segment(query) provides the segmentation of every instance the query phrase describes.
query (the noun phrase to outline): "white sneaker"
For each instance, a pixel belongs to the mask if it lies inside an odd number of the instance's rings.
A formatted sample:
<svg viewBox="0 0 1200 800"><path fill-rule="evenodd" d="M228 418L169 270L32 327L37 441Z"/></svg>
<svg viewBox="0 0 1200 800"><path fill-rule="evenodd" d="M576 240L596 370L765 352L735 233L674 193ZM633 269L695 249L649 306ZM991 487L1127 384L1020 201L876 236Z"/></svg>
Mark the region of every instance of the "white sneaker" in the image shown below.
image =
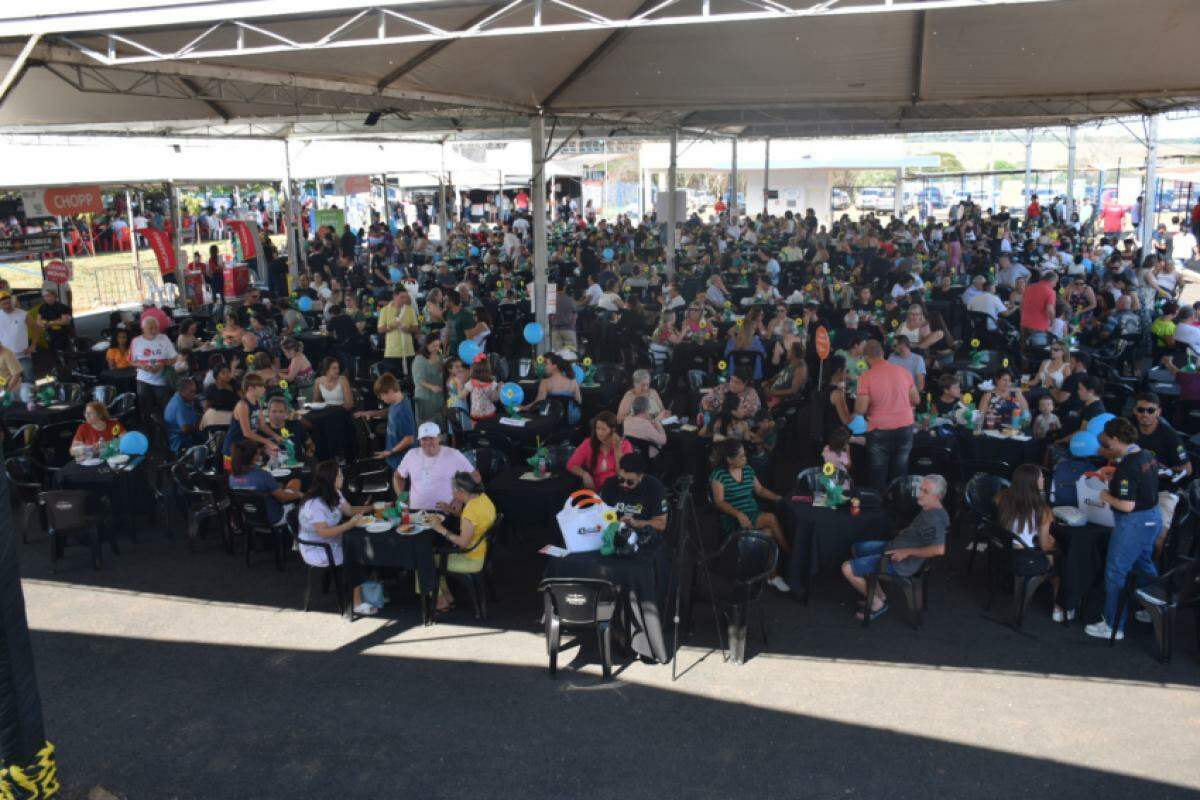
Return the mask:
<svg viewBox="0 0 1200 800"><path fill-rule="evenodd" d="M1070 621L1074 620L1076 613L1073 609L1064 611L1061 607L1055 606L1052 612L1052 621L1056 623L1061 623L1065 621Z"/></svg>
<svg viewBox="0 0 1200 800"><path fill-rule="evenodd" d="M378 609L374 606L365 602L363 602L354 607L354 613L363 616L370 616L378 613Z"/></svg>
<svg viewBox="0 0 1200 800"><path fill-rule="evenodd" d="M1148 610L1144 609L1139 609L1134 614L1134 619L1141 623L1148 624L1152 623L1152 618Z"/></svg>
<svg viewBox="0 0 1200 800"><path fill-rule="evenodd" d="M780 592L785 593L790 593L790 587L782 577L777 575L768 580L768 585Z"/></svg>
<svg viewBox="0 0 1200 800"><path fill-rule="evenodd" d="M1085 626L1084 631L1087 635L1095 638L1106 639L1112 638L1112 629L1105 620L1101 620ZM1119 640L1123 639L1123 632L1116 632L1115 638Z"/></svg>

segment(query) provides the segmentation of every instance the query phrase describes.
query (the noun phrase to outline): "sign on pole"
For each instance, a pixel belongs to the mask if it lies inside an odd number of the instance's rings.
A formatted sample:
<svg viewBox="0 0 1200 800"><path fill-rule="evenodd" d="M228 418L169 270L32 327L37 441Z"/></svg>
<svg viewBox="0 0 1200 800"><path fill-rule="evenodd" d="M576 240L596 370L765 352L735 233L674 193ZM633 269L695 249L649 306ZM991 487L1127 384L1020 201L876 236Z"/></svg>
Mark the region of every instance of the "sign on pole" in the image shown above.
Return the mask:
<svg viewBox="0 0 1200 800"><path fill-rule="evenodd" d="M58 216L68 216L86 213L101 213L105 210L99 186L76 186L72 187L54 187L22 190L21 194L26 218L40 218Z"/></svg>
<svg viewBox="0 0 1200 800"><path fill-rule="evenodd" d="M823 361L827 359L831 351L831 345L829 335L827 329L823 326L819 326L816 331L816 338L815 342L818 358Z"/></svg>
<svg viewBox="0 0 1200 800"><path fill-rule="evenodd" d="M45 278L54 283L61 285L65 284L71 281L73 277L73 269L70 263L59 260L50 260L44 266L44 270Z"/></svg>

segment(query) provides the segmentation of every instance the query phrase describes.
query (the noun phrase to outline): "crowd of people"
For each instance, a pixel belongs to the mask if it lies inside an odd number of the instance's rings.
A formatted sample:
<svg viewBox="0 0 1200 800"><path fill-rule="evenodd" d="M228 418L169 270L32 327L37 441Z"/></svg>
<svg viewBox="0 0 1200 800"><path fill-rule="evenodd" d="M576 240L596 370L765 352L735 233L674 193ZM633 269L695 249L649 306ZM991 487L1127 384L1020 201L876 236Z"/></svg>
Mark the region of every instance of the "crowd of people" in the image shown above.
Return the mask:
<svg viewBox="0 0 1200 800"><path fill-rule="evenodd" d="M801 467L824 463L881 493L907 475L915 437L944 425L963 438L989 429L1039 441L1038 463L1049 469L1072 456L1072 439L1100 415L1113 412L1098 439L1115 472L1105 499L1117 518L1106 579L1111 601L1131 567L1145 568L1169 523L1159 511L1157 469L1126 475L1149 457L1184 480L1191 464L1156 394L1111 394L1112 385L1145 383L1148 367L1161 367L1178 392L1169 411L1178 425L1200 404L1198 309L1179 299L1200 254L1188 219L1144 254L1129 233L1092 237L1069 216L1041 211L1035 199L1022 215L961 202L946 221L868 214L821 224L815 214L693 216L679 226L675 274L665 274L664 229L655 220L603 219L569 208L550 222L548 257L556 295L544 354L536 358L521 338L532 286L532 231L526 208L501 225L454 223L436 243L419 223L395 227L377 215L364 231L317 229L290 293L270 295L253 288L206 324L152 307L136 318L114 318L104 362L110 370L134 370L139 414L161 418L174 454L223 429L220 449L232 482L270 494L279 504L302 503L298 533L306 560L324 558L324 548L302 546L307 538L332 542L361 519L342 493L343 472L367 456L384 459L414 508L452 515L434 528L465 550L454 569L477 569L483 554L471 550L497 516L480 473L449 443L511 411L533 415L552 405L573 452L564 469L626 510L631 524L661 524L665 477L696 468L670 459L669 427L686 424L711 456L708 488L722 531L759 528L787 554L790 534L779 508ZM863 542L843 570L861 592L864 565L886 549L900 575L944 549L951 476L928 475L916 492L920 516L890 543ZM323 457L306 492L255 476L293 438L312 440L298 405L304 402L344 409L348 423L319 445ZM1015 463L1001 518L1031 546L1048 550L1042 480ZM0 290L0 367L12 382L29 378L27 328ZM590 407L580 389L584 361L630 368L607 407ZM120 431L91 406L76 441L83 455ZM537 378L537 388L512 410L501 397L502 384L517 375ZM379 424L372 453L355 452L355 425ZM302 335L328 333L325 358L309 360ZM54 336L55 308L48 297L37 323ZM880 592L860 614L875 615L887 606ZM781 574L770 581L781 592L789 589ZM454 599L444 590L438 605L448 609ZM1106 606L1104 625L1120 628ZM1155 411L1148 430L1142 408ZM375 608L357 596L363 614Z"/></svg>

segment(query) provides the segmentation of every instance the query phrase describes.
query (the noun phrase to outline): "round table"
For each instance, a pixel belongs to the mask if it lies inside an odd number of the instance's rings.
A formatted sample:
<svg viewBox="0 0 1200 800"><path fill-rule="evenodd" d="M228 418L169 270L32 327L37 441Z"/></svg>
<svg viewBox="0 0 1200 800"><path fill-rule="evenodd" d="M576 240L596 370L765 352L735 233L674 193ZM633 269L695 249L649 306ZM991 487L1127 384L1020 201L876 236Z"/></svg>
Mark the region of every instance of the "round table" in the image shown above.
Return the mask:
<svg viewBox="0 0 1200 800"><path fill-rule="evenodd" d="M522 526L550 527L555 525L554 519L563 506L569 494L580 488L581 483L578 477L568 472L550 473L547 478L538 480L522 480L522 475L533 472L532 468L522 462L509 467L486 484L485 491L500 512L504 514L506 523Z"/></svg>
<svg viewBox="0 0 1200 800"><path fill-rule="evenodd" d="M310 408L297 412L299 421L309 429L314 443L316 456L319 461L331 459L341 454L349 463L357 459L357 444L354 430L352 413L343 406L337 405L327 405L321 409Z"/></svg>
<svg viewBox="0 0 1200 800"><path fill-rule="evenodd" d="M93 466L86 466L76 461L71 461L52 473L52 481L55 488L81 490L108 498L109 503L106 521L111 528L111 539L115 541L117 531L123 529L127 531L133 543L137 540L133 514L152 512L153 505L146 490L144 472L141 467L145 460L137 457L118 467L112 467L106 462ZM168 526L168 536L173 539L173 531Z"/></svg>
<svg viewBox="0 0 1200 800"><path fill-rule="evenodd" d="M1063 553L1059 567L1062 582L1059 591L1058 604L1065 609L1076 611L1079 619L1086 623L1098 618L1105 597L1104 576L1109 541L1113 528L1088 523L1081 526L1070 526L1056 522L1050 529L1058 547Z"/></svg>
<svg viewBox="0 0 1200 800"><path fill-rule="evenodd" d="M805 501L793 500L784 502L786 511L781 522L791 530L792 550L788 560L786 580L794 592L805 597L812 578L820 572L834 570L849 557L852 544L859 541L891 539L893 534L892 520L883 509L863 509L855 516L848 503L835 510L825 507L816 507Z"/></svg>
<svg viewBox="0 0 1200 800"><path fill-rule="evenodd" d="M438 583L437 569L434 552L435 540L442 540L441 536L428 530L413 534L400 534L395 529L373 533L364 528L354 528L341 535L350 588L364 583L371 568L397 568L415 572L421 589L423 621L427 625L432 623L432 611L435 606ZM349 620L354 621L352 602L347 602L345 606Z"/></svg>
<svg viewBox="0 0 1200 800"><path fill-rule="evenodd" d="M547 444L556 426L556 419L552 417L537 415L533 416L522 416L525 421L523 425L515 425L500 421L507 418L499 416L477 421L473 429L482 433L500 434L508 438L520 447L532 450L537 448L539 440L542 445Z"/></svg>

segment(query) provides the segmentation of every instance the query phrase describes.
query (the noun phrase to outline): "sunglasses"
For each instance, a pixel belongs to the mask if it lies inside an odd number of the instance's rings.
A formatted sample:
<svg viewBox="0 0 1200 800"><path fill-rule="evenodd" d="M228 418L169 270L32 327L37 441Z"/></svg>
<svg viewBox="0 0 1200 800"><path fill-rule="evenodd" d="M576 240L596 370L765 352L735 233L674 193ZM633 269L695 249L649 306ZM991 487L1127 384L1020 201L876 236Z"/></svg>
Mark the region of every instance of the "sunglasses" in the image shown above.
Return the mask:
<svg viewBox="0 0 1200 800"><path fill-rule="evenodd" d="M635 487L637 483L637 479L627 479L618 477L618 484L624 487L629 488Z"/></svg>
<svg viewBox="0 0 1200 800"><path fill-rule="evenodd" d="M1146 406L1142 407L1135 407L1135 413L1140 414L1153 414L1158 412L1158 408L1153 406Z"/></svg>

